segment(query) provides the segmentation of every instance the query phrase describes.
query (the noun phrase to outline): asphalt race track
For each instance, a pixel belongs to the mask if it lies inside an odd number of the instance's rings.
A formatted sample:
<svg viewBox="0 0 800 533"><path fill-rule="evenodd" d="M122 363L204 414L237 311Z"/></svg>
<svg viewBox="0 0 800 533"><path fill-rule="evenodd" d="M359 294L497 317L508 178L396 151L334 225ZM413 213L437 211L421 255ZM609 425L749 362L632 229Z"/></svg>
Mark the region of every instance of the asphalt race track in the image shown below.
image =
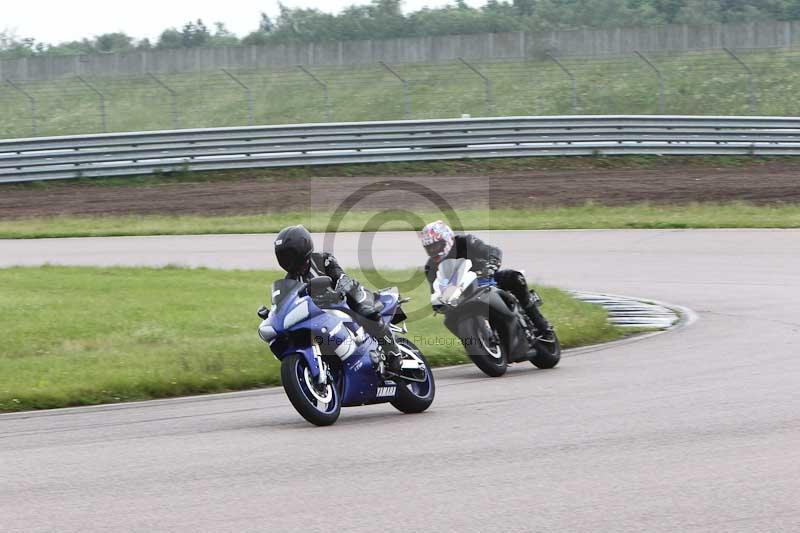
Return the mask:
<svg viewBox="0 0 800 533"><path fill-rule="evenodd" d="M0 531L172 531L665 531L800 531L800 230L716 230L712 231L608 231L478 232L506 250L505 265L522 266L533 280L564 287L653 298L692 308L700 318L689 326L638 341L571 354L555 370L539 371L530 366L516 366L503 378L487 379L471 365L437 371L438 394L432 409L421 415L401 415L388 406L346 409L336 426L316 429L301 419L279 389L132 404L0 416ZM232 268L272 267L270 236L185 237L0 241L0 264L156 264L177 263ZM412 233L381 234L374 242L379 267L417 265L423 257ZM345 265L357 265L357 235L339 235L335 251Z"/></svg>

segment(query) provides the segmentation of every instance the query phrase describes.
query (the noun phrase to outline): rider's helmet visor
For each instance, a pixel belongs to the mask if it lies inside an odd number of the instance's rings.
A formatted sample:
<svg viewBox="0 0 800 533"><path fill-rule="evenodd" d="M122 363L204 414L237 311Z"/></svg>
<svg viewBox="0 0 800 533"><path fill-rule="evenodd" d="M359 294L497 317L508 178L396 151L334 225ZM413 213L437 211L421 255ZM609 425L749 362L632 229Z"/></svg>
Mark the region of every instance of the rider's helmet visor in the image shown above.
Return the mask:
<svg viewBox="0 0 800 533"><path fill-rule="evenodd" d="M438 258L442 256L444 252L447 247L447 241L437 241L425 246L424 247L429 257Z"/></svg>

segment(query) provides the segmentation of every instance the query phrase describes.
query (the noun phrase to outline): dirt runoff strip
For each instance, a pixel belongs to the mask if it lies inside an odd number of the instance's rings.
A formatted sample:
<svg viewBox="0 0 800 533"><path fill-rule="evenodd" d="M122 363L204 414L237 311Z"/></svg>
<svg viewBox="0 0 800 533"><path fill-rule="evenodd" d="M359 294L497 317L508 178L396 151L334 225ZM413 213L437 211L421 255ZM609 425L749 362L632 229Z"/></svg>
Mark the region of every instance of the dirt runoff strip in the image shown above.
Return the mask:
<svg viewBox="0 0 800 533"><path fill-rule="evenodd" d="M230 215L303 210L333 210L355 191L368 190L367 201L358 207L373 209L400 207L408 209L430 208L430 190L434 191L455 208L530 208L539 206L580 205L590 201L608 205L622 205L641 202L676 204L701 201L707 202L745 201L761 204L800 202L800 164L776 163L732 168L699 168L552 170L522 171L488 175L392 177L272 178L239 178L201 182L170 182L159 184L120 186L64 182L44 187L8 186L0 188L0 218L20 218L61 215ZM398 188L396 180L401 180L408 185Z"/></svg>

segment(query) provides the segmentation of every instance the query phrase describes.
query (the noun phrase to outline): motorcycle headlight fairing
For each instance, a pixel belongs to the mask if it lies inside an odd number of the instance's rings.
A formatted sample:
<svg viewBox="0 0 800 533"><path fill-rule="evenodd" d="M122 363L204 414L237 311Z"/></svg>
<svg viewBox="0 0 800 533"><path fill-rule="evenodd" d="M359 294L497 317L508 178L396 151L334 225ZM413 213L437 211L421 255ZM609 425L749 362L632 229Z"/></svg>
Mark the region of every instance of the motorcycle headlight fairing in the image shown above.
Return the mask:
<svg viewBox="0 0 800 533"><path fill-rule="evenodd" d="M266 318L268 319L263 320L258 329L258 332L261 339L268 343L275 338L277 334L274 328L271 323L270 318Z"/></svg>
<svg viewBox="0 0 800 533"><path fill-rule="evenodd" d="M453 307L457 305L462 293L461 289L457 286L451 285L442 290L441 301L445 304Z"/></svg>
<svg viewBox="0 0 800 533"><path fill-rule="evenodd" d="M308 301L306 300L299 303L288 313L284 319L283 328L288 329L308 317L309 313L309 308Z"/></svg>

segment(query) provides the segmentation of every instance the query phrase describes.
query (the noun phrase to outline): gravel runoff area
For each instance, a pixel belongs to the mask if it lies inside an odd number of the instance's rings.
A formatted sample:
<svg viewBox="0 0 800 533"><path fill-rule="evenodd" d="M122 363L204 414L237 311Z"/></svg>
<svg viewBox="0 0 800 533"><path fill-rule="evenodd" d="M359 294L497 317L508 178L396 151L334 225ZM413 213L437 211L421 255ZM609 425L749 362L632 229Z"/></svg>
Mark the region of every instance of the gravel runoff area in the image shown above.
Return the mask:
<svg viewBox="0 0 800 533"><path fill-rule="evenodd" d="M168 182L161 184L110 186L83 181L50 184L46 186L10 185L0 187L0 219L61 215L221 215L254 214L304 209L331 210L340 205L354 190L397 179L416 183L405 192L388 185L384 193L370 194L368 207L374 209L402 206L409 209L431 207L424 188L432 189L456 208L517 208L560 205L579 205L590 201L608 205L622 205L641 202L676 204L700 201L723 202L736 200L764 204L800 202L799 165L783 162L726 168L705 167L697 168L542 170L530 171L513 171L485 176L470 175L391 178L387 177L283 178L240 178L200 182Z"/></svg>

